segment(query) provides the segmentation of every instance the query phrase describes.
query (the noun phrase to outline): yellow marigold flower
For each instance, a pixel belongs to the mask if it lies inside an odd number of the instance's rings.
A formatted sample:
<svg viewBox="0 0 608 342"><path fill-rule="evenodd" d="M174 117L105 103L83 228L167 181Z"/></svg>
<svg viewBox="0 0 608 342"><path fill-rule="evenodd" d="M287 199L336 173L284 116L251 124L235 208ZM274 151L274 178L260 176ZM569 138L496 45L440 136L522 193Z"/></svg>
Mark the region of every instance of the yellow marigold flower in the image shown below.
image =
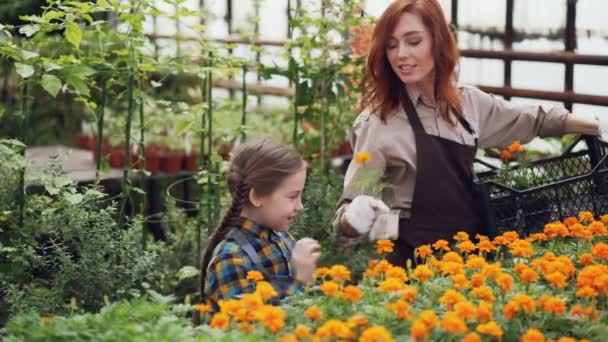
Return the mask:
<svg viewBox="0 0 608 342"><path fill-rule="evenodd" d="M468 332L468 328L465 321L454 312L448 312L444 314L441 320L441 328L447 332L456 334Z"/></svg>
<svg viewBox="0 0 608 342"><path fill-rule="evenodd" d="M298 325L294 331L294 333L298 339L302 339L309 338L311 335L310 327L309 329L308 327L303 325Z"/></svg>
<svg viewBox="0 0 608 342"><path fill-rule="evenodd" d="M403 290L400 298L410 303L412 303L414 300L417 294L417 289L414 287L410 286L406 286Z"/></svg>
<svg viewBox="0 0 608 342"><path fill-rule="evenodd" d="M368 324L368 320L365 316L360 314L357 314L352 316L347 319L347 324L351 327L363 327L367 325Z"/></svg>
<svg viewBox="0 0 608 342"><path fill-rule="evenodd" d="M597 290L590 286L583 286L577 290L575 295L578 297L595 297L599 296L599 292Z"/></svg>
<svg viewBox="0 0 608 342"><path fill-rule="evenodd" d="M519 310L519 306L516 302L510 301L503 306L503 314L507 319L512 320L517 317L517 314Z"/></svg>
<svg viewBox="0 0 608 342"><path fill-rule="evenodd" d="M46 326L50 325L52 322L53 321L53 317L49 316L43 316L41 319L42 323Z"/></svg>
<svg viewBox="0 0 608 342"><path fill-rule="evenodd" d="M433 248L436 250L441 250L450 251L449 242L445 240L437 240L436 242L432 244Z"/></svg>
<svg viewBox="0 0 608 342"><path fill-rule="evenodd" d="M530 242L525 240L517 240L515 241L509 245L510 252L515 256L520 257L526 257L534 255L534 251Z"/></svg>
<svg viewBox="0 0 608 342"><path fill-rule="evenodd" d="M448 289L439 300L439 303L446 304L448 310L452 310L453 305L459 302L464 301L465 297L460 293L452 289Z"/></svg>
<svg viewBox="0 0 608 342"><path fill-rule="evenodd" d="M544 342L545 340L544 335L539 330L535 329L528 329L526 333L522 336L521 341L524 342Z"/></svg>
<svg viewBox="0 0 608 342"><path fill-rule="evenodd" d="M422 321L429 329L432 329L438 325L439 321L439 320L435 312L431 310L423 310L419 315L418 320Z"/></svg>
<svg viewBox="0 0 608 342"><path fill-rule="evenodd" d="M580 212L579 213L579 222L584 224L587 223L587 224L592 222L593 221L594 221L594 214L588 211L582 211Z"/></svg>
<svg viewBox="0 0 608 342"><path fill-rule="evenodd" d="M432 250L430 246L431 245L422 245L417 248L416 247L415 253L419 258L424 259L430 255L432 255Z"/></svg>
<svg viewBox="0 0 608 342"><path fill-rule="evenodd" d="M215 313L212 318L210 324L211 327L215 329L227 329L230 325L230 318L226 313L220 312L219 313Z"/></svg>
<svg viewBox="0 0 608 342"><path fill-rule="evenodd" d="M538 241L547 241L547 235L546 235L543 233L534 233L536 234L532 234L529 238L529 241L533 242Z"/></svg>
<svg viewBox="0 0 608 342"><path fill-rule="evenodd" d="M473 289L472 291L472 295L477 298L486 301L492 302L496 299L492 291L488 286L484 285L481 286Z"/></svg>
<svg viewBox="0 0 608 342"><path fill-rule="evenodd" d="M256 312L255 315L256 319L269 330L276 334L283 328L285 324L284 315L283 311L279 308L272 305L265 305Z"/></svg>
<svg viewBox="0 0 608 342"><path fill-rule="evenodd" d="M320 320L323 318L323 314L322 312L317 306L313 305L314 306L309 307L304 313L308 318L314 321Z"/></svg>
<svg viewBox="0 0 608 342"><path fill-rule="evenodd" d="M457 241L464 241L469 240L469 234L465 232L461 231L460 231L455 235L454 234L453 239Z"/></svg>
<svg viewBox="0 0 608 342"><path fill-rule="evenodd" d="M592 221L588 226L589 231L596 235L604 235L607 233L607 229L604 222L599 221Z"/></svg>
<svg viewBox="0 0 608 342"><path fill-rule="evenodd" d="M390 342L394 341L391 334L385 327L381 326L373 326L363 331L359 339L359 342Z"/></svg>
<svg viewBox="0 0 608 342"><path fill-rule="evenodd" d="M463 259L458 253L454 252L448 252L443 256L442 261L447 262L452 262L463 263Z"/></svg>
<svg viewBox="0 0 608 342"><path fill-rule="evenodd" d="M244 304L244 303L239 300L233 299L229 299L227 300L220 300L218 301L218 305L220 308L220 312L225 313L232 316L236 316L239 311L243 308Z"/></svg>
<svg viewBox="0 0 608 342"><path fill-rule="evenodd" d="M472 274L470 282L473 287L476 288L480 287L480 286L484 285L486 278L486 276L481 273L477 272Z"/></svg>
<svg viewBox="0 0 608 342"><path fill-rule="evenodd" d="M493 239L492 244L496 246L499 245L507 245L510 243L508 239L502 235L498 236L497 236Z"/></svg>
<svg viewBox="0 0 608 342"><path fill-rule="evenodd" d="M513 299L513 301L517 303L525 312L530 313L535 312L536 308L536 304L533 298L527 295L523 294L517 294Z"/></svg>
<svg viewBox="0 0 608 342"><path fill-rule="evenodd" d="M577 218L575 217L568 217L562 222L566 225L569 226L571 226L575 224L579 223Z"/></svg>
<svg viewBox="0 0 608 342"><path fill-rule="evenodd" d="M561 337L555 342L577 342L577 340L575 338L567 337ZM582 339L578 341L580 342L589 342L589 341L585 339Z"/></svg>
<svg viewBox="0 0 608 342"><path fill-rule="evenodd" d="M599 242L592 247L592 255L600 259L608 259L608 244L607 244L603 242Z"/></svg>
<svg viewBox="0 0 608 342"><path fill-rule="evenodd" d="M324 278L324 277L329 275L330 273L330 269L326 267L317 267L314 273L314 277L315 279Z"/></svg>
<svg viewBox="0 0 608 342"><path fill-rule="evenodd" d="M208 313L212 311L211 305L207 304L200 303L195 305L197 311L198 311L201 313Z"/></svg>
<svg viewBox="0 0 608 342"><path fill-rule="evenodd" d="M377 240L376 245L376 253L379 254L388 253L392 253L394 244L391 240Z"/></svg>
<svg viewBox="0 0 608 342"><path fill-rule="evenodd" d="M544 311L550 312L559 315L563 314L566 310L566 306L562 300L558 298L554 297L550 297L548 298L542 302L541 307Z"/></svg>
<svg viewBox="0 0 608 342"><path fill-rule="evenodd" d="M509 243L511 243L519 239L519 233L515 231L510 231L503 233L503 235L506 238Z"/></svg>
<svg viewBox="0 0 608 342"><path fill-rule="evenodd" d="M460 274L464 273L464 266L462 263L454 262L442 262L439 267L442 274L445 275L451 274L450 275Z"/></svg>
<svg viewBox="0 0 608 342"><path fill-rule="evenodd" d="M495 250L496 250L496 248L492 242L486 239L482 240L480 240L477 245L477 248L480 253L491 252Z"/></svg>
<svg viewBox="0 0 608 342"><path fill-rule="evenodd" d="M460 317L467 320L472 319L476 317L476 311L475 307L472 302L468 301L462 301L460 302L455 304L454 307L454 312Z"/></svg>
<svg viewBox="0 0 608 342"><path fill-rule="evenodd" d="M434 277L434 273L428 266L424 265L418 265L413 272L412 276L417 279L422 283L426 282L430 278Z"/></svg>
<svg viewBox="0 0 608 342"><path fill-rule="evenodd" d="M483 301L480 301L478 306L476 310L476 320L481 323L487 322L492 320L493 318L493 309L492 304L482 300Z"/></svg>
<svg viewBox="0 0 608 342"><path fill-rule="evenodd" d="M350 271L346 266L342 265L333 265L330 269L329 274L333 279L333 280L337 282L341 282L346 280L350 280L351 276L351 272Z"/></svg>
<svg viewBox="0 0 608 342"><path fill-rule="evenodd" d="M461 251L465 253L470 253L474 251L477 247L474 243L469 240L466 240L459 243L455 246Z"/></svg>
<svg viewBox="0 0 608 342"><path fill-rule="evenodd" d="M479 256L473 255L469 255L465 264L467 268L472 269L480 269L487 264L485 258Z"/></svg>
<svg viewBox="0 0 608 342"><path fill-rule="evenodd" d="M501 289L504 293L506 293L510 291L513 285L513 278L508 274L504 273L500 273L500 274L496 276L495 280L497 284Z"/></svg>
<svg viewBox="0 0 608 342"><path fill-rule="evenodd" d="M544 275L545 279L554 286L561 288L563 288L568 285L567 284L567 277L562 274L563 273L557 272L552 272L552 273Z"/></svg>
<svg viewBox="0 0 608 342"><path fill-rule="evenodd" d="M327 296L334 297L340 297L341 294L339 284L333 281L325 281L321 284L320 288L323 293Z"/></svg>
<svg viewBox="0 0 608 342"><path fill-rule="evenodd" d="M284 334L286 335L282 335L279 339L279 342L298 342L298 338L293 334Z"/></svg>
<svg viewBox="0 0 608 342"><path fill-rule="evenodd" d="M354 162L358 165L361 165L371 161L372 159L371 155L367 152L360 152L356 154L354 158Z"/></svg>
<svg viewBox="0 0 608 342"><path fill-rule="evenodd" d="M405 285L403 281L397 278L388 278L378 284L378 289L384 292L395 292L403 290L405 287Z"/></svg>
<svg viewBox="0 0 608 342"><path fill-rule="evenodd" d="M314 336L321 340L325 339L330 340L334 337L337 337L343 339L349 339L353 337L353 333L348 327L346 323L339 320L334 319L330 319L318 328Z"/></svg>
<svg viewBox="0 0 608 342"><path fill-rule="evenodd" d="M482 334L492 336L501 339L501 338L504 333L501 327L494 321L488 321L490 322L480 324L477 326L476 331Z"/></svg>
<svg viewBox="0 0 608 342"><path fill-rule="evenodd" d="M395 313L399 319L410 319L412 318L412 314L410 311L410 306L407 301L402 300L398 300L397 302L391 303L387 305L389 311L391 311Z"/></svg>
<svg viewBox="0 0 608 342"><path fill-rule="evenodd" d="M248 280L256 281L260 281L264 279L263 275L261 272L253 270L248 272L246 278Z"/></svg>
<svg viewBox="0 0 608 342"><path fill-rule="evenodd" d="M256 287L255 294L259 295L265 302L271 298L278 296L278 294L274 289L271 284L265 281L259 281L256 283Z"/></svg>
<svg viewBox="0 0 608 342"><path fill-rule="evenodd" d="M401 267L397 266L391 266L385 273L386 278L396 278L404 282L408 282L408 277L405 271L406 270Z"/></svg>
<svg viewBox="0 0 608 342"><path fill-rule="evenodd" d="M483 269L482 270L482 274L487 277L494 277L501 273L502 273L502 267L500 262L494 262L496 263L488 264L484 265Z"/></svg>
<svg viewBox="0 0 608 342"><path fill-rule="evenodd" d="M415 320L417 321L414 321L410 329L410 334L415 341L424 340L428 339L429 337L429 331L430 329L425 323L420 320Z"/></svg>
<svg viewBox="0 0 608 342"><path fill-rule="evenodd" d="M468 334L460 341L463 342L481 342L481 338L480 337L477 333L473 332L472 332Z"/></svg>
<svg viewBox="0 0 608 342"><path fill-rule="evenodd" d="M343 292L342 297L352 302L357 302L361 300L363 295L362 291L359 287L352 285L347 285L343 290Z"/></svg>
<svg viewBox="0 0 608 342"><path fill-rule="evenodd" d="M467 288L470 286L468 281L465 275L461 273L462 274L456 274L450 277L456 289L462 289Z"/></svg>

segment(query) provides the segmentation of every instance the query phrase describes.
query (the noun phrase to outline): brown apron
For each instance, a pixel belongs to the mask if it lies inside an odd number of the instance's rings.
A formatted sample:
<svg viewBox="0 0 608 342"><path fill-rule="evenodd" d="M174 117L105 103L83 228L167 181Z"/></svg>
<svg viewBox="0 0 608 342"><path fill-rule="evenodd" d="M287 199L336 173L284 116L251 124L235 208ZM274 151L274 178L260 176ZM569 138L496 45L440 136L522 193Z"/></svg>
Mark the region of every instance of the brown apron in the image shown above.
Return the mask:
<svg viewBox="0 0 608 342"><path fill-rule="evenodd" d="M407 259L414 259L414 249L423 244L431 244L440 238L452 242L452 237L459 231L466 231L472 240L476 233L481 233L482 217L476 198L473 183L473 163L477 147L460 144L455 141L431 135L426 133L415 108L406 90L403 100L404 110L414 131L417 154L417 169L415 186L410 218L401 218L399 224L399 236L395 244L393 253L389 255L388 259L393 265L405 266ZM462 118L460 122L469 133L474 134L473 128Z"/></svg>

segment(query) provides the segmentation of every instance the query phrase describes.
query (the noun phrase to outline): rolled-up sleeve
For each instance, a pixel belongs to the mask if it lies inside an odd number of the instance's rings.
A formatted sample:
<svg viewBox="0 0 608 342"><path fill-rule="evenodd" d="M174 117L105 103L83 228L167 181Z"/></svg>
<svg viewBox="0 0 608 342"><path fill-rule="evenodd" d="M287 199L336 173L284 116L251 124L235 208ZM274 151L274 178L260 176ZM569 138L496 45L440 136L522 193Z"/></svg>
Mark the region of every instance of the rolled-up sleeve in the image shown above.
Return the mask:
<svg viewBox="0 0 608 342"><path fill-rule="evenodd" d="M544 137L564 135L566 118L569 113L564 107L558 105L546 110L542 106L512 102L491 94L486 93L474 87L467 87L467 96L473 112L478 115L479 129L479 144L480 148L499 147L506 147L515 140L519 140L523 143L527 143L537 136Z"/></svg>

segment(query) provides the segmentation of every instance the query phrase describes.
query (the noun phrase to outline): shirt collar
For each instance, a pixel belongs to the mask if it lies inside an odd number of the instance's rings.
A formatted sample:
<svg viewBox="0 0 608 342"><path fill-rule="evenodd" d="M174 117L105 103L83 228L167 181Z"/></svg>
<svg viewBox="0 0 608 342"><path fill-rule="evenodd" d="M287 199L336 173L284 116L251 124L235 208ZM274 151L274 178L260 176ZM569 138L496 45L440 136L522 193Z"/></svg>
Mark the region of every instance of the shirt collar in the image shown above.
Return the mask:
<svg viewBox="0 0 608 342"><path fill-rule="evenodd" d="M244 231L255 236L265 240L269 240L272 235L274 231L270 228L262 225L244 217L239 217L239 224Z"/></svg>
<svg viewBox="0 0 608 342"><path fill-rule="evenodd" d="M426 103L418 90L413 87L407 87L407 90L410 98L415 107L416 106L420 103L419 102L423 104L428 107L433 108L430 104Z"/></svg>

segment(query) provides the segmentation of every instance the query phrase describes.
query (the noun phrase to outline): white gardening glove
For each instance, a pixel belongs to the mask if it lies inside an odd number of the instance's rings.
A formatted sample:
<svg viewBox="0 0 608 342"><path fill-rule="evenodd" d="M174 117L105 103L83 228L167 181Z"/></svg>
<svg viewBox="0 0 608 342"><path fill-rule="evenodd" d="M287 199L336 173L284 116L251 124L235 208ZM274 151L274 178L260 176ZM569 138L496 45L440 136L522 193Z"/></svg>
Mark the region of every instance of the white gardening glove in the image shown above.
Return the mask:
<svg viewBox="0 0 608 342"><path fill-rule="evenodd" d="M399 215L398 211L388 212L379 213L369 233L369 240L396 240L399 235Z"/></svg>
<svg viewBox="0 0 608 342"><path fill-rule="evenodd" d="M608 142L608 114L604 114L600 115L597 115L597 116L599 123L599 138L606 142Z"/></svg>
<svg viewBox="0 0 608 342"><path fill-rule="evenodd" d="M360 195L355 197L346 210L344 215L347 222L360 234L365 234L369 232L379 214L384 213L388 213L390 210L388 206L382 201L367 195Z"/></svg>

